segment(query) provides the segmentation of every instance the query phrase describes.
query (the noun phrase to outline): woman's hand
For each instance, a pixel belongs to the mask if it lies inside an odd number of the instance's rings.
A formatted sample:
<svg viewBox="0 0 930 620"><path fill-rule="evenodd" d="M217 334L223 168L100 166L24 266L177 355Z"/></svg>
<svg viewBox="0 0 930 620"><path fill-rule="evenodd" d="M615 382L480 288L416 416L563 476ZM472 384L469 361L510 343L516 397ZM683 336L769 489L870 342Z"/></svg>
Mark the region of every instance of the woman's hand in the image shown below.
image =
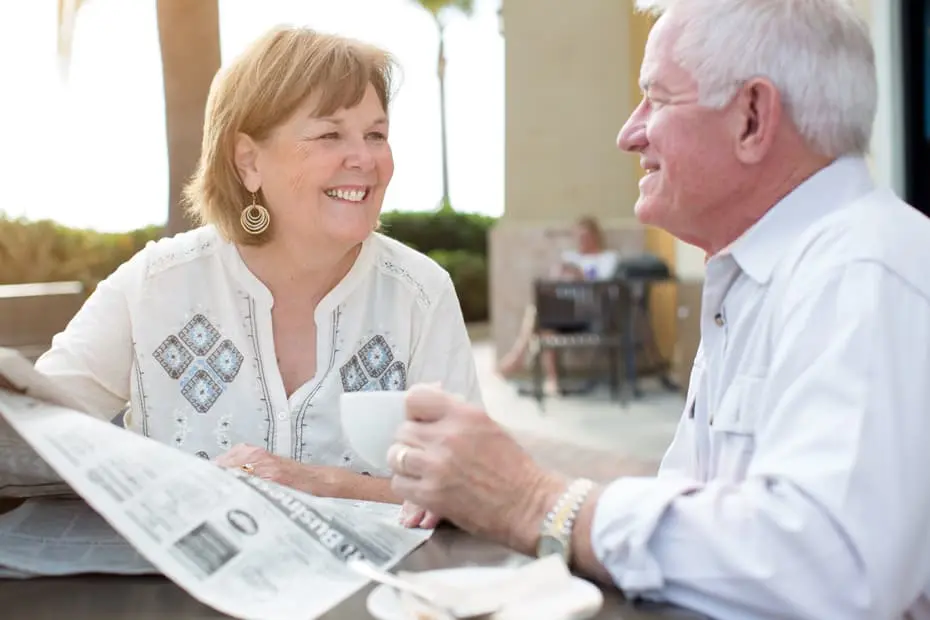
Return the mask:
<svg viewBox="0 0 930 620"><path fill-rule="evenodd" d="M341 496L345 481L352 473L342 468L306 465L289 458L274 455L261 448L245 444L239 444L215 459L215 463L226 468L238 468L260 478L271 481L321 497L337 497Z"/></svg>
<svg viewBox="0 0 930 620"><path fill-rule="evenodd" d="M403 504L400 517L401 524L408 528L413 528L432 529L436 527L441 519L438 515L424 509L413 503L408 501Z"/></svg>

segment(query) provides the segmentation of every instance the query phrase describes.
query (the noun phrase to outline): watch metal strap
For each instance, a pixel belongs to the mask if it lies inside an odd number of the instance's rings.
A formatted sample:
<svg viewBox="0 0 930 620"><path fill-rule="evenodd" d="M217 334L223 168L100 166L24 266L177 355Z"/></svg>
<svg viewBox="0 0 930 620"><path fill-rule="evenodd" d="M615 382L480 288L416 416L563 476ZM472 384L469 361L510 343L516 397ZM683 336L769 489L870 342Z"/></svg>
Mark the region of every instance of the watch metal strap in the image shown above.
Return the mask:
<svg viewBox="0 0 930 620"><path fill-rule="evenodd" d="M548 513L542 524L541 532L542 536L549 536L557 539L563 544L567 553L570 546L572 530L579 511L589 493L594 486L593 480L581 478L571 482L567 489Z"/></svg>

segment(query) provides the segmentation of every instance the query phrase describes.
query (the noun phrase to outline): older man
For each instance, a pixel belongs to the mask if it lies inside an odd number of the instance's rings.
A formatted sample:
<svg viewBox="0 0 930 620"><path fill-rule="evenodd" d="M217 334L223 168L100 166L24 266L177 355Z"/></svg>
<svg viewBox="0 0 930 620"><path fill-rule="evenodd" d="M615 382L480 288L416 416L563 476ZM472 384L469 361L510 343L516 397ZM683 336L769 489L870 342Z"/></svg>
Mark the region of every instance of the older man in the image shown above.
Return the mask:
<svg viewBox="0 0 930 620"><path fill-rule="evenodd" d="M721 618L893 619L930 616L930 221L886 190L873 188L865 160L876 104L874 59L867 29L847 4L838 0L640 0L639 6L661 15L649 37L641 70L642 100L619 134L618 147L639 155L645 171L636 210L639 218L707 251L701 339L679 428L655 478L621 478L602 488L583 480L569 481L540 468L482 412L434 389L412 394L407 420L391 450L395 490L406 499L469 530L531 553L562 553L581 572L613 583L630 595L670 601Z"/></svg>

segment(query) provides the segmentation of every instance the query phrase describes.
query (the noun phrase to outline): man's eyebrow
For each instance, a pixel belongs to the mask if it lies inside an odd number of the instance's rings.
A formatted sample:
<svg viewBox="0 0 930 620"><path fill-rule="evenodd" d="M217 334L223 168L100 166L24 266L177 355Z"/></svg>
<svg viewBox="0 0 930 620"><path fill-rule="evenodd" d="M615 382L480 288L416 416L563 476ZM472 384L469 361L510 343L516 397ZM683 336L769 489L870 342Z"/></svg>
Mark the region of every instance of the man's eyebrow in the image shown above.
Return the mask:
<svg viewBox="0 0 930 620"><path fill-rule="evenodd" d="M658 91L667 94L670 92L663 85L654 78L648 77L650 78L641 78L639 82L639 86L642 93L645 94L651 91Z"/></svg>

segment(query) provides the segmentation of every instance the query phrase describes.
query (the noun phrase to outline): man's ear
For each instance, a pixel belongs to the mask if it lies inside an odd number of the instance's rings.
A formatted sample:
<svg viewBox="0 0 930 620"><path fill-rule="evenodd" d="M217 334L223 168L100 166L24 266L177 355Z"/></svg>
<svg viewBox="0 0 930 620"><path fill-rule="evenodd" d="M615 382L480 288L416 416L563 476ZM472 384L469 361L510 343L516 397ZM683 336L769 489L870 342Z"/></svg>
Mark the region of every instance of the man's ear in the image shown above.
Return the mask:
<svg viewBox="0 0 930 620"><path fill-rule="evenodd" d="M733 101L734 125L737 157L743 164L755 164L762 160L771 148L779 128L783 111L780 94L772 82L763 78L756 78L746 82L740 89Z"/></svg>
<svg viewBox="0 0 930 620"><path fill-rule="evenodd" d="M251 137L243 133L239 133L236 137L234 155L235 166L246 189L250 192L256 192L262 187L261 177L258 167L258 146Z"/></svg>

